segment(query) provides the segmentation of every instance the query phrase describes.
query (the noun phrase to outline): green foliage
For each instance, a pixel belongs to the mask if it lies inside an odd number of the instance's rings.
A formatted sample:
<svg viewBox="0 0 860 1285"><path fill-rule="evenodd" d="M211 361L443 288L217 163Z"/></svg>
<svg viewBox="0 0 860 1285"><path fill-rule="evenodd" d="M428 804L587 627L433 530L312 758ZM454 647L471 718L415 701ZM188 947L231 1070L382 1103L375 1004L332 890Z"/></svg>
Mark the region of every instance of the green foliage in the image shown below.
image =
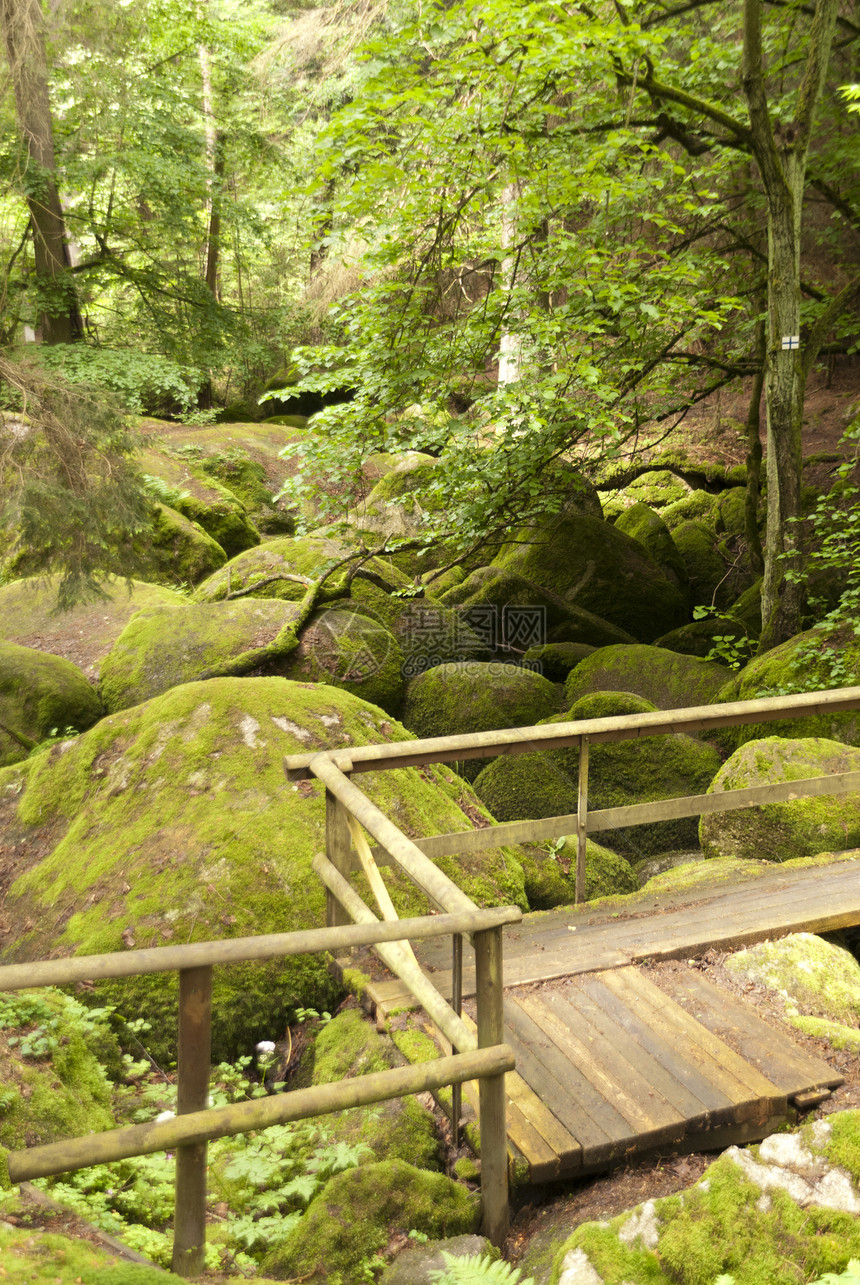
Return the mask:
<svg viewBox="0 0 860 1285"><path fill-rule="evenodd" d="M693 620L701 620L710 617L726 618L737 622L744 629L744 637L739 637L734 634L713 635L713 646L707 654L706 659L724 663L733 670L738 671L750 660L755 653L757 641L749 632L745 621L730 608L720 610L714 607L699 605L693 608Z"/></svg>
<svg viewBox="0 0 860 1285"><path fill-rule="evenodd" d="M851 1259L844 1270L839 1273L829 1272L813 1281L809 1285L860 1285L860 1259ZM722 1274L715 1280L714 1285L736 1285L736 1278L730 1274Z"/></svg>
<svg viewBox="0 0 860 1285"><path fill-rule="evenodd" d="M43 347L39 360L48 370L59 374L71 384L79 384L108 391L129 411L137 413L164 414L176 410L190 414L196 405L198 391L203 381L202 372L194 367L180 364L163 356L131 349L113 350L75 344Z"/></svg>
<svg viewBox="0 0 860 1285"><path fill-rule="evenodd" d="M10 408L0 414L0 533L6 540L6 560L18 575L39 572L60 572L58 602L62 608L81 598L101 596L100 582L113 573L130 576L139 564L132 537L149 527L149 505L132 458L139 442L123 421L118 408L106 394L70 384L56 374L49 375L30 364L15 364L0 356L0 404Z"/></svg>
<svg viewBox="0 0 860 1285"><path fill-rule="evenodd" d="M430 1279L437 1285L501 1285L534 1285L533 1276L521 1280L521 1270L499 1259L477 1254L464 1257L456 1257L443 1249L442 1254L445 1265L444 1270L434 1270L430 1272Z"/></svg>
<svg viewBox="0 0 860 1285"><path fill-rule="evenodd" d="M47 1001L43 996L29 992L13 992L0 996L0 1030L21 1030L20 1034L7 1036L6 1043L22 1057L35 1060L49 1057L59 1046L62 1032L68 1031L70 1024L84 1037L89 1038L100 1033L106 1019L113 1013L112 1007L88 1008L68 996L63 996L60 1007Z"/></svg>

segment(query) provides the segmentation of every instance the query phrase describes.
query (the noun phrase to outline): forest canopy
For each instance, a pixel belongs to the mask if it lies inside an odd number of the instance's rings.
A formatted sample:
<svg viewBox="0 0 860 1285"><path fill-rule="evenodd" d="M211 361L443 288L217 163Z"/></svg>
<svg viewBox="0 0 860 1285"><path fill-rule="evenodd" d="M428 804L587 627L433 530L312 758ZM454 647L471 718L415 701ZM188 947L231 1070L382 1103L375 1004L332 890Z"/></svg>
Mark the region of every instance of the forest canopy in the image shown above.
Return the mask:
<svg viewBox="0 0 860 1285"><path fill-rule="evenodd" d="M836 3L600 3L342 3L310 8L253 0L63 3L43 11L37 0L1 0L6 59L0 215L0 342L13 349L38 334L43 365L73 381L109 388L133 412L214 417L226 406L265 416L285 378L328 402L294 452L293 496L328 479L335 518L357 468L370 452L418 449L439 457L424 504L438 516L436 532L461 550L547 512L549 471L556 460L592 470L607 459L634 461L642 429L670 428L720 388L748 380L750 511L759 487L759 399L768 435L768 542L763 553L751 528L752 556L765 559L765 646L797 631L799 600L792 571L800 506L800 430L806 379L822 351L854 351L860 197L853 103L858 27L852 10ZM782 336L798 336L799 349L783 350Z"/></svg>

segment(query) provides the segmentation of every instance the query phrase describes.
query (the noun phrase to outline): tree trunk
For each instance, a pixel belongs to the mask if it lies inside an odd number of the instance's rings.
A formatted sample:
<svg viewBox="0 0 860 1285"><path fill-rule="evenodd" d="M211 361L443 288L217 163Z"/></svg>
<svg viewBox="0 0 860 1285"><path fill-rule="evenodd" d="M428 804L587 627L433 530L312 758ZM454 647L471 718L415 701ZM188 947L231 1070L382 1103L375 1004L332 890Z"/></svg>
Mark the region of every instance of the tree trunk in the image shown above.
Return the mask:
<svg viewBox="0 0 860 1285"><path fill-rule="evenodd" d="M761 0L744 0L743 86L751 128L751 149L764 185L768 207L768 346L766 376L768 506L760 650L767 651L799 631L803 587L790 573L799 573L800 501L802 458L801 434L806 367L799 348L782 349L782 337L800 334L800 235L806 163L814 115L822 94L838 8L838 0L818 0L809 33L807 55L794 118L775 132L768 109L761 43Z"/></svg>
<svg viewBox="0 0 860 1285"><path fill-rule="evenodd" d="M68 270L70 266L63 214L56 182L56 171L42 12L39 0L0 0L0 19L14 88L18 126L24 144L26 161L22 179L33 231L36 286L43 340L47 343L67 343L82 337L83 329L73 277Z"/></svg>
<svg viewBox="0 0 860 1285"><path fill-rule="evenodd" d="M764 559L758 524L758 510L761 493L761 476L762 448L760 428L761 414L761 401L765 376L767 332L765 323L762 319L756 326L757 354L761 365L754 377L746 423L747 445L746 467L747 473L745 504L745 532L749 553L750 564L757 575L764 571Z"/></svg>

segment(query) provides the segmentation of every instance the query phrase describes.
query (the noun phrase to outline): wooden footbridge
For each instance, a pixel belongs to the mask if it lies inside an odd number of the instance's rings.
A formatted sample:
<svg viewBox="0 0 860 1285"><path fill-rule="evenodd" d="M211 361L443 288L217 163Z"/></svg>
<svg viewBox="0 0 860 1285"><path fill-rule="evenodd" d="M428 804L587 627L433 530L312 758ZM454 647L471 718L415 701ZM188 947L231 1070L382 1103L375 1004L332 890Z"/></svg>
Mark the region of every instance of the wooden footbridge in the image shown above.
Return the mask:
<svg viewBox="0 0 860 1285"><path fill-rule="evenodd" d="M860 923L860 857L802 870L765 869L746 882L636 900L629 913L580 905L522 917L512 907L509 925L468 934L475 951L474 966L463 967L463 936L455 934L452 945L421 943L419 957L403 941L374 948L395 978L372 980L365 993L380 1019L402 1008L423 1008L425 1025L445 1051L507 1045L516 1058L516 1069L464 1089L479 1115L485 1231L498 1242L507 1227L506 1183L509 1157L523 1158L533 1182L587 1174L652 1151L709 1149L764 1138L793 1112L819 1102L843 1080L824 1060L807 1055L785 1030L764 1021L750 1005L711 984L695 967L645 968L660 960L692 960L713 947L732 947L799 930L824 932ZM435 857L577 834L577 903L583 902L586 835L626 826L860 790L860 771L588 812L589 744L860 709L860 687L836 691L340 750L289 757L285 764L289 779L315 777L326 787L327 849L313 864L327 888L329 924L378 922L349 880L353 870L363 871L384 921L397 918L378 866L393 865L406 873L442 913L477 913L477 907L432 863ZM360 773L573 746L579 749L578 813L409 840L365 795L352 778ZM452 1113L456 1132L461 1111L460 1086L454 1087Z"/></svg>
<svg viewBox="0 0 860 1285"><path fill-rule="evenodd" d="M533 1181L586 1174L652 1150L697 1150L761 1138L781 1123L792 1107L809 1107L842 1081L824 1061L807 1056L784 1030L764 1022L751 1007L712 985L690 964L655 965L802 929L819 932L860 924L860 856L802 870L766 869L744 883L637 898L626 911L584 904L525 917L517 906L480 909L434 863L435 858L577 834L577 903L583 900L586 834L642 823L860 790L860 772L588 812L588 744L860 709L860 687L807 695L320 752L286 760L287 776L318 778L326 788L326 851L312 863L327 890L327 926L315 929L0 966L0 991L179 971L177 1117L0 1153L0 1165L12 1183L165 1150L177 1154L173 1272L193 1279L204 1271L208 1141L413 1093L449 1089L455 1133L460 1125L463 1089L479 1115L483 1233L500 1246L508 1229L508 1156L523 1158ZM213 968L327 950L336 958L345 950L370 946L394 976L372 980L366 991L381 1021L395 1009L414 1008L443 1047L429 1062L218 1107L208 1107ZM580 748L577 814L408 839L353 782L354 774L570 746ZM400 921L378 868L394 864L425 893L436 913ZM356 868L363 872L377 903L377 914L362 900L349 878ZM464 968L464 940L475 952Z"/></svg>

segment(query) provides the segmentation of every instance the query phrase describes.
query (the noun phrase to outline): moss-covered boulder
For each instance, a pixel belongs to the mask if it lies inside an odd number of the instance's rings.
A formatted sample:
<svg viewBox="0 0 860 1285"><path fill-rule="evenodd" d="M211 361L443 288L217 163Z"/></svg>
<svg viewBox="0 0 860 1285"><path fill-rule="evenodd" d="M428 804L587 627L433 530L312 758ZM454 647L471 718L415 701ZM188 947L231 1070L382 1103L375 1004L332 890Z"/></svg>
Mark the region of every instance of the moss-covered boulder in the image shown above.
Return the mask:
<svg viewBox="0 0 860 1285"><path fill-rule="evenodd" d="M684 521L673 529L672 536L686 569L689 586L690 600L693 605L715 605L719 608L725 607L732 598L724 581L730 565L719 550L717 537L713 531L700 521Z"/></svg>
<svg viewBox="0 0 860 1285"><path fill-rule="evenodd" d="M857 1185L860 1174L860 1111L847 1111L807 1123L797 1133L773 1135L758 1146L742 1149L733 1146L706 1170L699 1183L678 1194L650 1200L608 1221L582 1223L556 1250L548 1280L554 1285L712 1285L726 1273L739 1285L794 1285L801 1280L837 1279L825 1274L843 1272L851 1259L860 1257L860 1200ZM526 1255L525 1267L533 1267Z"/></svg>
<svg viewBox="0 0 860 1285"><path fill-rule="evenodd" d="M493 563L505 570L513 571L576 606L592 612L632 634L637 640L648 642L687 620L686 597L666 578L641 545L607 523L588 516L574 516L557 520L536 531L520 531L503 548Z"/></svg>
<svg viewBox="0 0 860 1285"><path fill-rule="evenodd" d="M740 656L742 663L750 657L757 644L757 635L753 633L740 621L728 616L708 616L671 631L654 641L654 646L684 655L708 659L727 666L730 660Z"/></svg>
<svg viewBox="0 0 860 1285"><path fill-rule="evenodd" d="M155 582L171 585L195 585L227 562L227 555L221 546L199 525L165 504L155 503L153 511L150 533L135 538L142 567L142 575Z"/></svg>
<svg viewBox="0 0 860 1285"><path fill-rule="evenodd" d="M380 623L347 602L317 611L302 631L299 646L288 655L280 667L283 676L294 680L327 683L353 693L395 715L399 711L405 688L405 659L393 634Z"/></svg>
<svg viewBox="0 0 860 1285"><path fill-rule="evenodd" d="M97 678L101 664L130 619L136 612L157 606L182 603L183 598L171 589L134 580L129 583L119 580L102 585L104 597L81 603L66 611L57 611L58 577L24 579L0 586L0 635L6 641L61 656L76 665L92 681Z"/></svg>
<svg viewBox="0 0 860 1285"><path fill-rule="evenodd" d="M720 767L717 751L691 737L679 734L591 745L589 768L589 810L596 810L676 796L704 792ZM577 810L578 772L578 750L572 748L497 758L481 771L473 783L476 792L498 821L572 814ZM697 846L696 820L684 819L601 832L601 839L630 860L644 859L657 853ZM581 699L568 712L543 721L548 723L647 712L656 708L649 702L631 693L595 693Z"/></svg>
<svg viewBox="0 0 860 1285"><path fill-rule="evenodd" d="M87 733L0 773L0 843L16 844L17 873L4 902L2 954L7 961L42 958L54 952L88 954L161 944L309 928L324 924L325 891L310 869L314 854L324 849L325 790L316 782L284 783L282 756L314 749L408 739L408 733L378 708L332 686L291 682L278 678L225 678L181 685L152 700L105 718ZM295 1006L329 1008L337 993L321 955L216 970L214 990L214 1055L217 1061L279 1032ZM378 805L411 837L467 828L482 809L469 787L449 769L443 767L380 774L361 783ZM151 1021L150 1048L160 1058L175 1056L176 974L99 983L99 1000ZM473 857L440 859L438 864L478 903L525 903L522 870L513 851L492 850ZM427 901L412 884L387 874L400 913L426 913Z"/></svg>
<svg viewBox="0 0 860 1285"><path fill-rule="evenodd" d="M441 1147L433 1115L414 1095L390 1100L342 1113L330 1121L338 1137L353 1145L361 1144L367 1147L374 1160L403 1160L421 1169L439 1171L444 1168ZM403 1064L405 1060L390 1037L377 1031L374 1023L359 1010L347 1008L320 1029L313 1046L311 1083L317 1085L387 1070Z"/></svg>
<svg viewBox="0 0 860 1285"><path fill-rule="evenodd" d="M0 1223L0 1259L3 1265L4 1279L10 1285L89 1285L163 1285L171 1279L177 1279L154 1267L130 1263L120 1255L90 1241L59 1233L39 1231L29 1227L15 1227L8 1223Z"/></svg>
<svg viewBox="0 0 860 1285"><path fill-rule="evenodd" d="M320 1194L313 1200L292 1235L263 1262L263 1270L289 1278L299 1278L311 1285L352 1285L360 1280L361 1265L387 1246L394 1233L405 1234L412 1230L437 1238L476 1232L480 1216L479 1196L444 1175L420 1170L401 1160L387 1160L351 1169L330 1179Z"/></svg>
<svg viewBox="0 0 860 1285"><path fill-rule="evenodd" d="M532 845L523 849L521 860L525 878L526 893L531 910L546 909L575 902L577 842L576 836L566 836L548 847L542 848ZM607 896L627 894L636 890L639 886L634 870L627 859L588 838L586 849L585 900Z"/></svg>
<svg viewBox="0 0 860 1285"><path fill-rule="evenodd" d="M551 640L598 646L634 641L633 636L624 629L540 586L518 573L496 566L478 568L459 583L446 590L441 596L445 604L459 609L467 621L480 621L488 608L494 609L488 618L500 645L519 622L532 618L538 635L532 637L535 645ZM524 639L531 640L528 635L520 634L513 639L522 645ZM564 638L552 639L553 631L563 632Z"/></svg>
<svg viewBox="0 0 860 1285"><path fill-rule="evenodd" d="M616 529L636 540L641 545L667 578L685 594L689 593L689 584L686 566L674 542L670 531L657 512L646 503L638 502L622 512L615 523Z"/></svg>
<svg viewBox="0 0 860 1285"><path fill-rule="evenodd" d="M726 684L726 670L724 666L702 659L683 655L656 646L634 645L600 648L582 660L566 679L565 700L572 704L589 693L610 691L633 692L653 703L660 710L710 704Z"/></svg>
<svg viewBox="0 0 860 1285"><path fill-rule="evenodd" d="M249 518L244 503L213 474L206 474L195 460L152 447L144 451L140 459L141 470L148 479L152 495L198 525L218 543L229 558L261 542L259 532Z"/></svg>
<svg viewBox="0 0 860 1285"><path fill-rule="evenodd" d="M420 738L425 738L533 725L560 709L561 700L555 685L532 670L508 664L467 662L438 666L411 680L407 688L402 711L402 723ZM470 780L481 770L487 760L466 760L462 766L463 774Z"/></svg>
<svg viewBox="0 0 860 1285"><path fill-rule="evenodd" d="M811 629L751 660L736 676L728 680L717 698L722 702L748 700L788 692L825 690L829 688L860 685L860 637L849 623L835 627ZM789 737L826 737L860 747L860 711L844 711L762 724L747 724L724 731L726 744L739 745L747 741L775 735Z"/></svg>
<svg viewBox="0 0 860 1285"><path fill-rule="evenodd" d="M587 644L560 642L532 647L526 651L523 658L526 663L540 668L536 669L552 682L564 682L569 674L584 658L592 653L595 649Z"/></svg>
<svg viewBox="0 0 860 1285"><path fill-rule="evenodd" d="M295 528L295 515L283 502L274 498L280 486L272 487L264 464L258 459L252 458L242 450L232 449L201 457L200 467L204 474L219 481L244 507L249 522L257 531L268 535L291 534ZM244 548L260 542L251 540Z"/></svg>
<svg viewBox="0 0 860 1285"><path fill-rule="evenodd" d="M784 1003L786 1020L806 1034L828 1039L835 1048L860 1052L860 964L850 951L836 942L808 933L797 933L772 941L766 941L730 955L725 959L725 968L771 990Z"/></svg>
<svg viewBox="0 0 860 1285"><path fill-rule="evenodd" d="M0 1146L11 1151L114 1128L112 1089L103 1062L109 1062L113 1071L119 1068L119 1049L103 1015L92 1014L78 1001L52 988L4 994L0 999Z"/></svg>
<svg viewBox="0 0 860 1285"><path fill-rule="evenodd" d="M90 727L105 712L100 699L84 675L73 663L60 657L11 643L0 643L0 767L25 759L35 744L56 733L82 731Z"/></svg>
<svg viewBox="0 0 860 1285"><path fill-rule="evenodd" d="M860 847L860 797L853 795L804 798L703 816L700 825L700 840L705 857L763 858L775 862L825 851ZM733 753L714 778L708 793L860 770L860 749L822 738L798 739L774 737L747 742Z"/></svg>
<svg viewBox="0 0 860 1285"><path fill-rule="evenodd" d="M697 489L676 500L667 506L661 509L660 516L670 532L674 532L682 523L690 521L702 522L707 526L715 526L714 508L717 498L715 494L701 489Z"/></svg>
<svg viewBox="0 0 860 1285"><path fill-rule="evenodd" d="M744 539L746 535L746 487L731 487L718 494L715 498L710 517L718 534L729 536L738 539Z"/></svg>

